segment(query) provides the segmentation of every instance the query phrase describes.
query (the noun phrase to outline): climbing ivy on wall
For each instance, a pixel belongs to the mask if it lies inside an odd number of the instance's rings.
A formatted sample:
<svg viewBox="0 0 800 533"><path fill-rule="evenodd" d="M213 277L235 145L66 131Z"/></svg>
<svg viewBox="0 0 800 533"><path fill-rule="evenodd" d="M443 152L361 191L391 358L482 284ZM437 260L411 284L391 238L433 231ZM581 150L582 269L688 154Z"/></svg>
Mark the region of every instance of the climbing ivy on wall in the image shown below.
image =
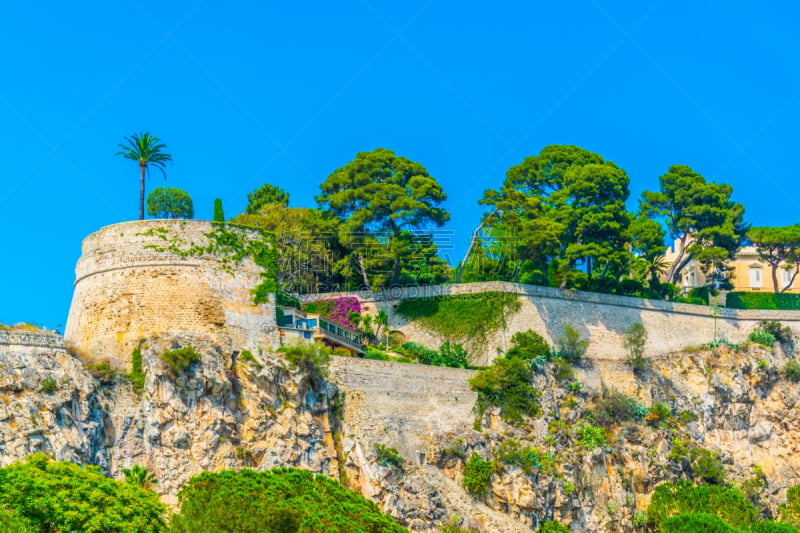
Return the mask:
<svg viewBox="0 0 800 533"><path fill-rule="evenodd" d="M507 316L520 310L521 303L517 294L498 292L485 292L475 294L444 296L408 299L401 301L397 309L398 314L408 320L412 320L422 328L441 335L446 339L477 344L484 343L489 335L503 327Z"/></svg>
<svg viewBox="0 0 800 533"><path fill-rule="evenodd" d="M253 303L260 304L268 302L269 294L277 291L277 261L276 241L273 233L257 228L221 222L212 222L213 230L205 234L209 242L204 247L193 242L188 242L180 237L169 235L169 230L163 227L152 228L136 235L155 236L164 241L165 245L148 244L143 247L160 252L170 252L179 257L199 257L205 254L211 254L217 258L226 272L234 274L234 267L250 256L261 269L261 283L252 289ZM254 239L253 234L259 235Z"/></svg>

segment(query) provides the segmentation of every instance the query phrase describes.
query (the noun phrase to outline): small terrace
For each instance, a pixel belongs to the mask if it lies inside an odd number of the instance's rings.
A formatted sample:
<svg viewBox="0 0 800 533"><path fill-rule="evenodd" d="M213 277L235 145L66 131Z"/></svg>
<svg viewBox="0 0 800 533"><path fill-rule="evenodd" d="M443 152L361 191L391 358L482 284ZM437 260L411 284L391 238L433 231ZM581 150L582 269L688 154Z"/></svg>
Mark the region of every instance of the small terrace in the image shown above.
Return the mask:
<svg viewBox="0 0 800 533"><path fill-rule="evenodd" d="M308 340L319 341L338 347L342 347L355 354L362 355L364 351L360 333L352 329L322 317L317 314L305 313L294 307L278 305L276 309L277 324L283 338L292 337Z"/></svg>

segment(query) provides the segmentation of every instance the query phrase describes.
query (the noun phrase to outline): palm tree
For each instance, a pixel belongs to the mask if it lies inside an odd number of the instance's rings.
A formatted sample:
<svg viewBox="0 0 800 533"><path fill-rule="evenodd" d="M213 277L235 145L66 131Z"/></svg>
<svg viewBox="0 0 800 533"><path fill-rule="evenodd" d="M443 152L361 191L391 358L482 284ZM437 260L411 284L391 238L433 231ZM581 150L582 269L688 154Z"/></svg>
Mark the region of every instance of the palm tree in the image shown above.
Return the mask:
<svg viewBox="0 0 800 533"><path fill-rule="evenodd" d="M154 474L145 467L139 466L138 464L134 464L131 469L123 469L122 471L127 483L138 486L144 489L150 489L153 485L157 484L157 480Z"/></svg>
<svg viewBox="0 0 800 533"><path fill-rule="evenodd" d="M140 220L144 220L145 182L145 175L149 175L149 166L157 167L162 173L166 180L166 174L164 168L165 164L172 161L172 156L162 151L167 146L164 144L158 144L160 139L153 136L146 132L141 132L130 137L124 137L127 144L118 144L122 150L116 154L138 162L140 170Z"/></svg>

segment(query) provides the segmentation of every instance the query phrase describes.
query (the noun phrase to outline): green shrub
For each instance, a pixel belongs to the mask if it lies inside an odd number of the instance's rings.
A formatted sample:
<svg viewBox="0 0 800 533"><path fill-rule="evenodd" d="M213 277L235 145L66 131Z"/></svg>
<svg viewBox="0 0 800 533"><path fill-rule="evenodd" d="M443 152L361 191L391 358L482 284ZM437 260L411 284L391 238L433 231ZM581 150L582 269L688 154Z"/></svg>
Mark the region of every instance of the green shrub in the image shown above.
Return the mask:
<svg viewBox="0 0 800 533"><path fill-rule="evenodd" d="M558 381L574 380L574 370L571 364L566 360L560 357L554 357L552 361L555 379L560 380Z"/></svg>
<svg viewBox="0 0 800 533"><path fill-rule="evenodd" d="M162 353L161 359L167 366L172 375L176 376L188 370L193 363L201 360L201 356L194 347L189 345L184 347L168 350Z"/></svg>
<svg viewBox="0 0 800 533"><path fill-rule="evenodd" d="M776 341L776 339L774 335L760 328L757 328L748 335L748 340L754 343L767 347L771 347Z"/></svg>
<svg viewBox="0 0 800 533"><path fill-rule="evenodd" d="M88 368L89 373L101 382L108 383L113 381L117 374L109 362L105 361L100 363L90 364Z"/></svg>
<svg viewBox="0 0 800 533"><path fill-rule="evenodd" d="M31 531L51 532L58 531L102 532L120 531L141 532L164 532L168 529L163 518L167 510L156 494L132 485L108 478L99 472L99 468L90 466L85 468L66 462L53 461L41 452L27 457L24 463L18 462L0 469L0 508L6 509L31 525Z"/></svg>
<svg viewBox="0 0 800 533"><path fill-rule="evenodd" d="M506 317L516 312L521 305L518 295L504 292L487 292L475 294L446 296L438 296L430 298L414 298L401 301L397 308L397 314L408 320L414 320L418 326L459 342L485 343L486 337L503 326Z"/></svg>
<svg viewBox="0 0 800 533"><path fill-rule="evenodd" d="M331 533L371 532L394 533L408 533L406 529L381 512L376 504L327 477L304 470L292 468L277 468L270 471L255 472L249 469L238 471L205 472L191 479L178 492L180 511L171 521L173 533L237 532L242 533L315 531Z"/></svg>
<svg viewBox="0 0 800 533"><path fill-rule="evenodd" d="M733 488L713 485L693 485L690 481L680 480L676 482L664 483L658 486L654 492L647 510L648 520L660 530L668 519L676 515L687 513L705 513L717 516L732 527L748 528L754 521L757 515L756 510L746 497L738 490Z"/></svg>
<svg viewBox="0 0 800 533"><path fill-rule="evenodd" d="M784 378L792 382L796 383L800 381L800 363L794 360L789 360L784 366L782 371Z"/></svg>
<svg viewBox="0 0 800 533"><path fill-rule="evenodd" d="M800 310L800 295L796 294L763 292L729 292L726 297L726 307L738 309L765 309L788 310Z"/></svg>
<svg viewBox="0 0 800 533"><path fill-rule="evenodd" d="M669 460L676 463L680 463L689 456L689 449L685 441L677 437L673 437L672 442L672 446L668 455Z"/></svg>
<svg viewBox="0 0 800 533"><path fill-rule="evenodd" d="M244 349L239 355L239 359L253 366L257 370L261 370L263 367L255 358L250 350Z"/></svg>
<svg viewBox="0 0 800 533"><path fill-rule="evenodd" d="M506 358L517 357L523 360L533 360L540 356L546 357L550 354L551 350L550 346L541 335L531 330L523 332L517 332L511 337L511 342L514 346L507 352Z"/></svg>
<svg viewBox="0 0 800 533"><path fill-rule="evenodd" d="M778 507L781 521L800 528L800 485L796 485L787 489L786 501Z"/></svg>
<svg viewBox="0 0 800 533"><path fill-rule="evenodd" d="M778 523L769 521L755 523L751 528L751 533L798 533L800 530L793 526L788 524Z"/></svg>
<svg viewBox="0 0 800 533"><path fill-rule="evenodd" d="M682 303L696 305L708 305L702 298L694 297L685 297L679 296L673 298L672 301L676 303Z"/></svg>
<svg viewBox="0 0 800 533"><path fill-rule="evenodd" d="M632 520L632 525L636 528L640 528L646 526L647 522L647 516L645 511L639 508L634 514Z"/></svg>
<svg viewBox="0 0 800 533"><path fill-rule="evenodd" d="M30 527L27 521L23 518L19 516L16 512L0 508L0 531L4 533L34 533L34 529Z"/></svg>
<svg viewBox="0 0 800 533"><path fill-rule="evenodd" d="M631 421L637 418L641 414L640 404L634 400L617 391L606 389L604 387L602 394L596 398L596 402L595 407L591 410L592 417L596 423L606 427L616 423Z"/></svg>
<svg viewBox="0 0 800 533"><path fill-rule="evenodd" d="M313 388L318 389L326 382L328 366L332 358L333 353L331 349L319 343L313 343L309 344L301 343L293 345L281 347L280 350L284 355L286 359L293 367L308 378Z"/></svg>
<svg viewBox="0 0 800 533"><path fill-rule="evenodd" d="M437 366L442 366L456 368L469 368L467 360L468 354L461 344L453 344L447 341L440 347L438 352L430 349L420 344L412 342L408 342L401 345L396 351L404 355L415 358L422 364Z"/></svg>
<svg viewBox="0 0 800 533"><path fill-rule="evenodd" d="M665 521L659 530L664 533L696 533L700 532L709 533L742 533L742 531L727 524L716 515L703 513L690 513L688 514L680 514Z"/></svg>
<svg viewBox="0 0 800 533"><path fill-rule="evenodd" d="M42 381L41 388L41 392L48 394L52 394L56 389L56 383L54 379L49 378Z"/></svg>
<svg viewBox="0 0 800 533"><path fill-rule="evenodd" d="M493 451L494 458L499 463L510 465L515 465L521 467L524 471L528 472L534 468L540 468L542 464L540 458L540 454L537 449L525 446L514 439L509 438L502 441Z"/></svg>
<svg viewBox="0 0 800 533"><path fill-rule="evenodd" d="M386 361L390 359L388 355L383 352L382 351L370 348L364 353L363 358L366 359L375 360Z"/></svg>
<svg viewBox="0 0 800 533"><path fill-rule="evenodd" d="M580 333L571 325L564 323L562 335L558 336L555 341L559 351L559 355L567 361L571 363L576 363L580 361L588 348L589 342L588 340L580 338Z"/></svg>
<svg viewBox="0 0 800 533"><path fill-rule="evenodd" d="M762 320L760 323L760 328L766 332L772 334L778 342L779 342L786 348L792 348L794 345L794 335L790 327L786 326L783 326L781 322L774 320Z"/></svg>
<svg viewBox="0 0 800 533"><path fill-rule="evenodd" d="M603 428L601 428L588 424L580 427L578 431L579 443L583 446L589 449L594 449L600 447L604 447L607 443L607 437Z"/></svg>
<svg viewBox="0 0 800 533"><path fill-rule="evenodd" d="M376 460L378 464L385 467L390 466L394 466L401 470L403 469L404 459L395 448L389 447L380 443L375 443L373 444L376 454Z"/></svg>
<svg viewBox="0 0 800 533"><path fill-rule="evenodd" d="M145 379L145 373L143 367L143 363L141 350L141 346L136 346L132 352L131 365L131 371L129 375L129 379L131 382L134 389L137 393L140 392L144 389Z"/></svg>
<svg viewBox="0 0 800 533"><path fill-rule="evenodd" d="M463 484L468 493L474 497L481 498L485 496L488 490L492 475L496 469L495 462L482 459L477 453L474 453L467 462L464 471Z"/></svg>
<svg viewBox="0 0 800 533"><path fill-rule="evenodd" d="M628 355L627 362L635 372L646 370L650 365L643 355L647 339L647 332L645 326L641 323L637 322L632 324L627 328L623 330L623 345L628 351Z"/></svg>
<svg viewBox="0 0 800 533"><path fill-rule="evenodd" d="M540 413L539 400L542 394L530 384L534 375L531 367L525 362L516 357L511 359L498 359L489 367L480 371L469 380L470 387L479 394L475 409L482 414L488 406L496 406L500 408L500 416L509 423L517 425L523 424L525 416L536 416Z"/></svg>
<svg viewBox="0 0 800 533"><path fill-rule="evenodd" d="M548 520L541 523L538 530L537 529L538 533L570 533L569 528L558 522L554 520Z"/></svg>
<svg viewBox="0 0 800 533"><path fill-rule="evenodd" d="M646 422L653 427L659 427L662 423L666 423L672 415L671 409L665 402L656 402L649 410L647 415L645 417Z"/></svg>
<svg viewBox="0 0 800 533"><path fill-rule="evenodd" d="M691 452L690 457L692 461L691 466L694 475L699 477L707 483L719 485L725 482L725 470L718 453L715 453L703 448L697 448Z"/></svg>

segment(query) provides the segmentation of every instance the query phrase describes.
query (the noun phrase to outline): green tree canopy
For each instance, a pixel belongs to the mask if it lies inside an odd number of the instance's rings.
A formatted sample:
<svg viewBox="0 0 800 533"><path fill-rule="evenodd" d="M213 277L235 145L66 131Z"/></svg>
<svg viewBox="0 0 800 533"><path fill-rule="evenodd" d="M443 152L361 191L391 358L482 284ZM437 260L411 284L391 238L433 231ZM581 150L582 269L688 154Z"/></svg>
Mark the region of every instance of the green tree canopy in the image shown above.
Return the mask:
<svg viewBox="0 0 800 533"><path fill-rule="evenodd" d="M551 145L544 148L539 155L528 157L519 165L510 168L500 190L486 190L480 204L490 208L483 221L486 226L505 235L504 241L513 243L513 249L506 246L502 253L514 253L516 264L512 277L516 281L528 271L564 287L589 284L596 273L601 279L608 274L620 275L628 260L625 244L629 238L628 231L631 217L624 206L629 194L629 180L625 171L598 155L576 146Z"/></svg>
<svg viewBox="0 0 800 533"><path fill-rule="evenodd" d="M261 210L263 206L273 204L278 205L283 207L287 207L289 202L289 193L277 186L267 183L254 191L248 194L248 204L245 210L245 214L258 214Z"/></svg>
<svg viewBox="0 0 800 533"><path fill-rule="evenodd" d="M194 477L181 488L179 493L180 513L173 518L172 530L178 533L216 533L222 531L234 531L238 533L258 533L266 531L278 533L308 533L325 531L331 533L399 533L408 531L380 511L376 504L323 475L292 468L280 468L269 471L255 472L246 468L238 472L229 470L214 473L206 472Z"/></svg>
<svg viewBox="0 0 800 533"><path fill-rule="evenodd" d="M191 219L194 217L193 203L191 196L185 191L181 189L166 187L157 187L148 196L147 202L148 206L147 213L151 216L164 219L174 218Z"/></svg>
<svg viewBox="0 0 800 533"><path fill-rule="evenodd" d="M97 467L81 467L72 463L53 461L40 452L27 457L25 463L19 462L0 469L0 507L5 507L18 515L36 530L44 532L59 531L103 532L122 531L149 533L168 530L163 518L167 510L156 494L131 484L113 480L102 475Z"/></svg>
<svg viewBox="0 0 800 533"><path fill-rule="evenodd" d="M141 132L133 134L131 137L124 137L126 144L121 144L117 145L122 149L117 154L134 161L138 163L140 171L140 220L144 220L145 182L145 175L149 176L149 171L150 167L154 167L161 171L166 180L165 165L172 162L172 156L164 151L166 145L160 142L159 138L152 136L150 133Z"/></svg>
<svg viewBox="0 0 800 533"><path fill-rule="evenodd" d="M761 259L770 266L774 292L782 292L791 287L800 269L800 225L781 227L758 227L750 229L747 233L747 237L754 245ZM779 284L777 272L781 264L792 271L791 281L783 287Z"/></svg>
<svg viewBox="0 0 800 533"><path fill-rule="evenodd" d="M213 220L216 222L225 222L225 217L221 198L217 198L214 200L213 211Z"/></svg>
<svg viewBox="0 0 800 533"><path fill-rule="evenodd" d="M400 278L404 259L420 250L416 232L444 224L449 218L449 213L438 206L447 198L441 187L422 165L406 158L397 156L390 150L379 148L371 152L359 152L354 160L333 172L321 186L321 194L316 198L322 210L341 221L340 242L354 252L356 263L365 285L370 288L377 279L379 284L397 284ZM386 277L373 276L387 261L389 265ZM422 256L429 257L432 242L428 242Z"/></svg>
<svg viewBox="0 0 800 533"><path fill-rule="evenodd" d="M660 188L658 192L644 191L641 205L643 210L650 218L663 222L667 228L670 238L677 241L677 257L667 272L666 281L670 283L678 283L682 271L693 258L700 262L705 273L714 279L718 273L727 280L724 264L726 260L734 256L747 229L743 219L745 209L742 205L731 200L732 189L730 185L710 182L686 165L672 165L668 172L659 178Z"/></svg>

